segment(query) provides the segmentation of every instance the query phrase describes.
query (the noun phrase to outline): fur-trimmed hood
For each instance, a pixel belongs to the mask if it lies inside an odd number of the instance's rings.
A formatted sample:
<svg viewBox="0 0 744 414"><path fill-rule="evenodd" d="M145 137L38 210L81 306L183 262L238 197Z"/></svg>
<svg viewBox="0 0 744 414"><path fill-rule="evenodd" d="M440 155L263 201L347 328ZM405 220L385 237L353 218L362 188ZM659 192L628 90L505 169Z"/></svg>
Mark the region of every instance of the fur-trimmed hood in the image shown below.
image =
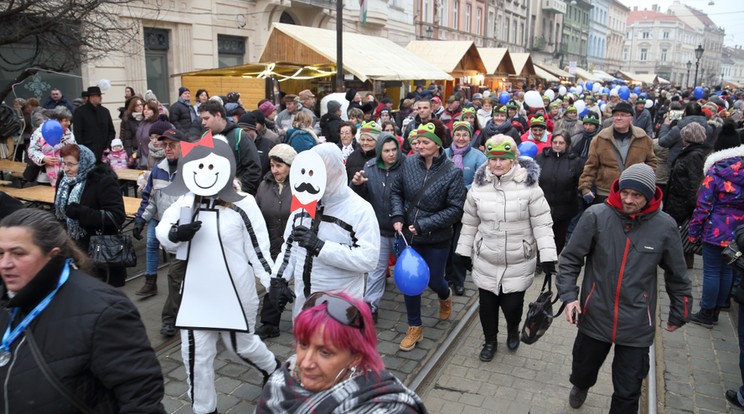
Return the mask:
<svg viewBox="0 0 744 414"><path fill-rule="evenodd" d="M510 179L516 182L523 182L529 187L538 184L540 173L540 167L536 161L528 157L519 157L518 162L512 169L501 177L501 179ZM484 162L476 171L473 183L478 186L483 186L493 181L495 177L490 171L488 167L488 162Z"/></svg>
<svg viewBox="0 0 744 414"><path fill-rule="evenodd" d="M730 158L735 158L744 157L744 144L736 147L714 152L708 156L705 162L703 172L707 173L712 166L716 163L723 160Z"/></svg>

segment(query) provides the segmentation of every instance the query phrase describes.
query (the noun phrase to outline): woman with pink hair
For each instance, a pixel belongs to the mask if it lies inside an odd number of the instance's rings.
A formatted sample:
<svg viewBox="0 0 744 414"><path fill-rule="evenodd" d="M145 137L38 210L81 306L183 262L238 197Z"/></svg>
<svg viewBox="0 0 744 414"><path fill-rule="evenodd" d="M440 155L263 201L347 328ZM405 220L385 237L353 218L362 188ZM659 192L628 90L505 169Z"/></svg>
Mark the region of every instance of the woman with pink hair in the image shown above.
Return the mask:
<svg viewBox="0 0 744 414"><path fill-rule="evenodd" d="M281 368L276 370L264 387L256 409L256 413L283 413L292 412L341 413L378 411L388 413L427 413L422 400L384 368L383 361L377 350L377 338L369 307L362 301L343 293L315 292L306 299L302 312L294 320L295 353Z"/></svg>

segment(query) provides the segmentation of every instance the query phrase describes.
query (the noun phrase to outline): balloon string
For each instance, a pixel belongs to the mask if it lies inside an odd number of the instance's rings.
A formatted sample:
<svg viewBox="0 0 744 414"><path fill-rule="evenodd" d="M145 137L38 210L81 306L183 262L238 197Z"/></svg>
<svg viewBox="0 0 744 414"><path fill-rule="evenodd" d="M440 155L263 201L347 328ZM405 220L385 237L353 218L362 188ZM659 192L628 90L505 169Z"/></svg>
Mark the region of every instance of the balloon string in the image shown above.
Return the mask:
<svg viewBox="0 0 744 414"><path fill-rule="evenodd" d="M403 239L405 244L406 244L406 247L409 247L409 245L402 232L403 231L398 231L398 233L402 239Z"/></svg>

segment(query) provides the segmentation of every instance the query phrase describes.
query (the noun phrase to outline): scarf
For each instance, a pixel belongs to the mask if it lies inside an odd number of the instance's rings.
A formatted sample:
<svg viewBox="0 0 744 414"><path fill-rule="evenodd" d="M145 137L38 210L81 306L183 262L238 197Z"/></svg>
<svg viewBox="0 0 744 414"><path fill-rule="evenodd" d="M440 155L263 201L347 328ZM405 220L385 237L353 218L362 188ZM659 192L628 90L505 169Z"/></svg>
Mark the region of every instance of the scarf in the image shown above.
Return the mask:
<svg viewBox="0 0 744 414"><path fill-rule="evenodd" d="M508 120L497 126L493 121L494 120L489 120L484 129L487 137L491 137L498 134L505 134L512 126L511 122Z"/></svg>
<svg viewBox="0 0 744 414"><path fill-rule="evenodd" d="M148 145L149 152L148 155L149 156L158 161L163 159L164 158L165 158L164 148L160 147L156 147L154 146L152 140Z"/></svg>
<svg viewBox="0 0 744 414"><path fill-rule="evenodd" d="M461 170L464 168L463 163L463 158L466 153L470 150L471 146L467 145L462 148L458 148L454 143L451 147L452 153L452 160L455 165Z"/></svg>
<svg viewBox="0 0 744 414"><path fill-rule="evenodd" d="M79 221L71 219L67 216L65 211L68 204L73 203L80 203L81 197L84 190L88 175L95 166L95 157L90 149L84 146L80 145L80 156L77 175L74 177L63 176L58 186L55 198L55 216L60 220L65 220L69 235L75 240L79 240L87 235L86 231L80 227Z"/></svg>
<svg viewBox="0 0 744 414"><path fill-rule="evenodd" d="M143 120L143 116L144 117L142 112L135 112L131 114L133 115L132 116L136 121L140 122Z"/></svg>
<svg viewBox="0 0 744 414"><path fill-rule="evenodd" d="M428 413L421 399L386 370L378 373L366 372L341 382L326 390L315 392L309 391L302 387L299 380L291 374L295 356L292 356L284 366L274 372L263 389L257 404L256 413L292 413L296 414L331 413L383 412L391 414L414 413Z"/></svg>

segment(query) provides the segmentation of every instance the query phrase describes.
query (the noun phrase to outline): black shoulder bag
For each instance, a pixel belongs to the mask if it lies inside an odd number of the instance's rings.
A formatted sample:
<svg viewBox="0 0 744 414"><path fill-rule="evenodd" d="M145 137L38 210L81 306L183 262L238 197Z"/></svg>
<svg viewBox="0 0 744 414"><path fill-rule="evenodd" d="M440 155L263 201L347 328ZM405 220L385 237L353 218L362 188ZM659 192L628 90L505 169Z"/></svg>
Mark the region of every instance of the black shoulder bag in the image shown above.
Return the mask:
<svg viewBox="0 0 744 414"><path fill-rule="evenodd" d="M91 234L88 253L91 260L96 266L125 267L136 267L137 259L131 238L129 235L122 234L121 229L114 220L113 216L110 212L101 210L101 231L97 231L95 236ZM105 217L108 217L117 228L117 233L112 235L103 234Z"/></svg>
<svg viewBox="0 0 744 414"><path fill-rule="evenodd" d="M557 295L553 300L552 283L552 274L545 274L545 276L541 292L536 300L530 303L521 334L521 341L527 344L535 343L541 337L542 337L550 326L554 318L561 314L565 307L565 303L563 303L554 315L552 311L552 306L560 299Z"/></svg>

